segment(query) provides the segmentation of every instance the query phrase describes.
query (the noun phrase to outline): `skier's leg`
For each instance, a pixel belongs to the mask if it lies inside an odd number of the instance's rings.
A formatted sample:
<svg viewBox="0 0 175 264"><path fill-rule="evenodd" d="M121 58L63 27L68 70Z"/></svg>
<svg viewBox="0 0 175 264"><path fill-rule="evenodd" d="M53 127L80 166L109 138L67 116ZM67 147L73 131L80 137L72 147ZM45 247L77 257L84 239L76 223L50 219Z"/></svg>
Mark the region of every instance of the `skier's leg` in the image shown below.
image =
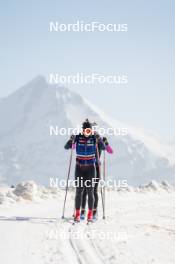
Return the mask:
<svg viewBox="0 0 175 264"><path fill-rule="evenodd" d="M86 206L87 195L87 191L86 187L84 187L82 197L82 203L81 210L85 210Z"/></svg>
<svg viewBox="0 0 175 264"><path fill-rule="evenodd" d="M80 219L80 209L82 198L81 200L82 196L83 188L82 184L81 179L83 176L83 172L81 168L77 165L76 164L75 174L75 178L77 186L76 187L75 205L76 212L75 215L75 219L79 221Z"/></svg>
<svg viewBox="0 0 175 264"><path fill-rule="evenodd" d="M86 209L85 211L86 205L87 195L87 191L86 187L84 187L82 197L81 213L81 219L84 220L85 218L85 213Z"/></svg>
<svg viewBox="0 0 175 264"><path fill-rule="evenodd" d="M99 171L99 166L96 165L96 176L94 190L94 202L93 215L95 219L97 214L98 200L98 186L100 178Z"/></svg>
<svg viewBox="0 0 175 264"><path fill-rule="evenodd" d="M99 173L99 166L96 166L96 177L94 189L94 209L97 209L98 205L98 191L99 177L100 176Z"/></svg>
<svg viewBox="0 0 175 264"><path fill-rule="evenodd" d="M93 213L94 197L94 192L93 179L94 179L96 174L95 170L95 166L92 166L88 168L86 172L86 176L87 182L86 186L88 195L88 209L89 207L88 216L88 220L92 220Z"/></svg>

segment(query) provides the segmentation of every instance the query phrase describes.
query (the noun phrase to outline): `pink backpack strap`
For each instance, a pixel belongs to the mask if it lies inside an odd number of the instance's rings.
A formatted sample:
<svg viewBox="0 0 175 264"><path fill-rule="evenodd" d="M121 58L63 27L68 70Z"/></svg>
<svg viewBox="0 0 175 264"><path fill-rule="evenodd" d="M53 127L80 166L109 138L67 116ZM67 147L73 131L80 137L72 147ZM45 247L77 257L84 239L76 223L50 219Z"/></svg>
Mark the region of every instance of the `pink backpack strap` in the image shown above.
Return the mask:
<svg viewBox="0 0 175 264"><path fill-rule="evenodd" d="M73 143L72 146L73 151L76 147L76 143Z"/></svg>

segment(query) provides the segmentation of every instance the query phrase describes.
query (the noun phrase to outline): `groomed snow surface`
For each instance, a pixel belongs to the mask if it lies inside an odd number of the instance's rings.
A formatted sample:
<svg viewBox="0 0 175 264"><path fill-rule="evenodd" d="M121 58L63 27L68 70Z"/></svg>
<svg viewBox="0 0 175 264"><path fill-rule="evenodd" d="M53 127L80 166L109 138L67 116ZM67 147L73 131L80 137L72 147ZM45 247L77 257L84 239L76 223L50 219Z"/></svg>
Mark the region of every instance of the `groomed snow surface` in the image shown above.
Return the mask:
<svg viewBox="0 0 175 264"><path fill-rule="evenodd" d="M49 189L38 185L33 182L22 182L14 188L5 187L0 187L0 263L5 264L35 264L82 263L99 264L97 263L122 264L148 264L152 263L157 264L175 264L175 191L173 187L164 182L161 184L154 182L139 188L129 188L126 190L108 190L106 193L106 220L102 219L101 199L99 202L99 221L90 225L86 225L86 221L80 223L73 226L68 219L72 216L74 204L74 191L70 190L68 194L66 208L66 220L61 219L64 196L64 190Z"/></svg>

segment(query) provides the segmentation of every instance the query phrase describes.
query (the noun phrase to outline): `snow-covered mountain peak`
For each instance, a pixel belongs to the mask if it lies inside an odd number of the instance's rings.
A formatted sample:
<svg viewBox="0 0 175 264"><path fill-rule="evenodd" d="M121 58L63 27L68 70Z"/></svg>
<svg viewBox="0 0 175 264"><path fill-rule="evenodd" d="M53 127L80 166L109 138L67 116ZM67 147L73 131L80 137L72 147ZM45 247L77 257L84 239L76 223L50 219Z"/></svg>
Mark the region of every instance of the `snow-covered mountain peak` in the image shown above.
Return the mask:
<svg viewBox="0 0 175 264"><path fill-rule="evenodd" d="M85 103L101 117L110 127L123 127L127 128L129 137L130 137L134 140L136 140L144 143L145 146L153 153L158 156L166 158L170 161L172 165L175 165L175 148L174 148L166 143L157 135L152 131L145 130L142 128L138 127L134 127L132 126L119 121L109 116L96 106L94 105L86 99L84 98Z"/></svg>
<svg viewBox="0 0 175 264"><path fill-rule="evenodd" d="M128 135L122 136L109 136L108 138L114 150L114 156L107 155L107 173L110 178L123 179L127 179L129 184L141 184L153 180L159 181L166 180L173 183L175 172L174 166L166 151L162 151L163 145L159 142L158 147L155 147L155 139L145 133L138 133L138 128L135 133L130 127L107 116L103 112L76 93L64 87L48 84L43 76L38 76L11 95L0 101L0 120L1 124L0 131L0 181L4 181L11 184L25 180L34 180L40 183L49 184L49 177L56 177L64 178L66 174L68 158L68 152L65 152L64 147L65 142L69 137L68 135L62 136L61 134L50 136L50 126L60 128L67 128L79 126L87 117L92 121L96 121L99 126L104 128L113 127L128 127Z"/></svg>

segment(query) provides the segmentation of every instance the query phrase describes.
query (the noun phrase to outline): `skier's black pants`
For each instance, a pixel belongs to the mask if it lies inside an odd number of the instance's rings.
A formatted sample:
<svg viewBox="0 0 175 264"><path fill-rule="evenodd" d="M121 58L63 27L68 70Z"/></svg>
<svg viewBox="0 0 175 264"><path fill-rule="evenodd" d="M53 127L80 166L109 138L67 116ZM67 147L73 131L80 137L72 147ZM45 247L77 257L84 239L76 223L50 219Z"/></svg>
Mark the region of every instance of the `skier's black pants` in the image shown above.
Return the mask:
<svg viewBox="0 0 175 264"><path fill-rule="evenodd" d="M77 164L75 170L75 178L77 187L76 188L75 206L76 210L81 208L82 202L82 196L84 188L86 188L87 193L88 197L88 206L91 211L93 209L94 201L94 188L93 179L95 178L96 174L96 172L95 165L85 166L81 166Z"/></svg>
<svg viewBox="0 0 175 264"><path fill-rule="evenodd" d="M94 188L94 204L93 209L95 209L96 210L98 206L98 186L100 178L99 166L97 164L96 166L96 176ZM86 205L87 194L87 190L85 186L84 188L82 198L82 209L85 209Z"/></svg>

